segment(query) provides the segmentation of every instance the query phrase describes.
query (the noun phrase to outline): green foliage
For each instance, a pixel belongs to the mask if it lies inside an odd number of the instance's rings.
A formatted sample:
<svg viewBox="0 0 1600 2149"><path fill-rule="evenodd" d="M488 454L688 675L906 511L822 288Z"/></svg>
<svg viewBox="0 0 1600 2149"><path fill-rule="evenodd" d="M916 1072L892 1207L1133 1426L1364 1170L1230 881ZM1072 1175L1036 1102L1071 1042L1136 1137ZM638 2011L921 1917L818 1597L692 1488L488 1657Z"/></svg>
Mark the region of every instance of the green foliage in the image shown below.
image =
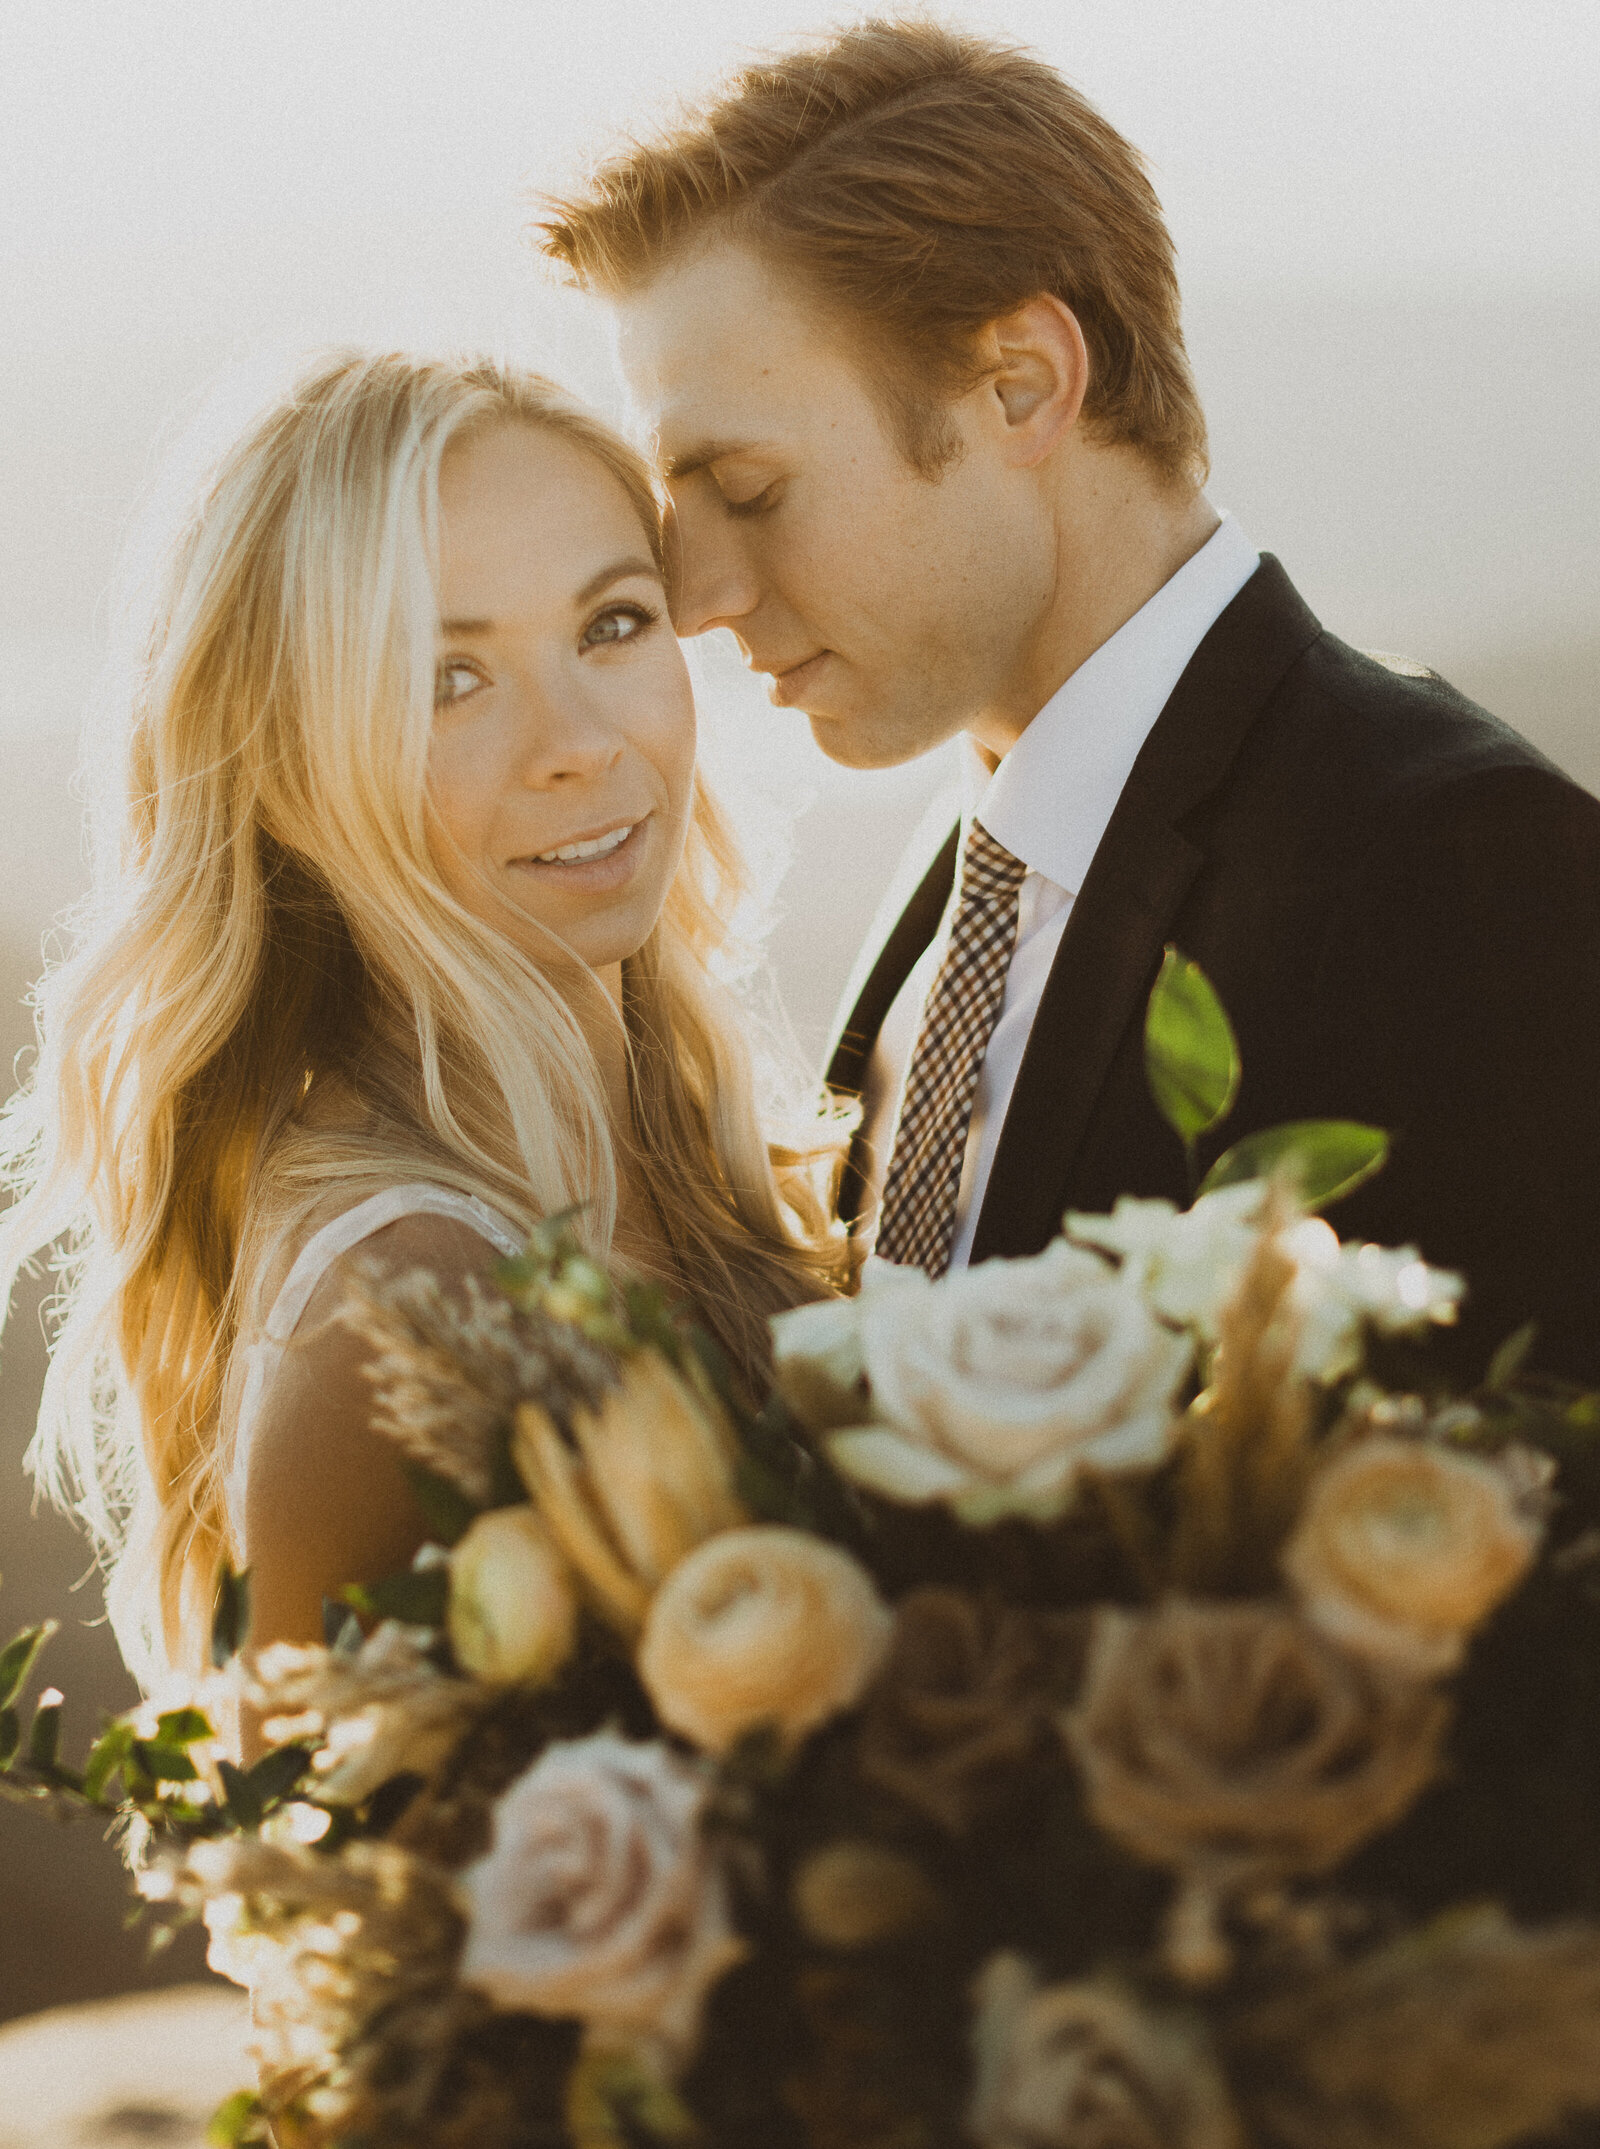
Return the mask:
<svg viewBox="0 0 1600 2149"><path fill-rule="evenodd" d="M1146 1010L1145 1053L1147 1080L1158 1109L1177 1134L1192 1160L1195 1143L1224 1120L1236 1097L1242 1068L1234 1032L1220 1000L1201 968L1170 944Z"/></svg>
<svg viewBox="0 0 1600 2149"><path fill-rule="evenodd" d="M242 2088L226 2099L212 2117L207 2127L206 2140L211 2149L246 2149L246 2145L271 2142L271 2135L267 2109L255 2092Z"/></svg>
<svg viewBox="0 0 1600 2149"><path fill-rule="evenodd" d="M406 1478L438 1542L448 1547L458 1543L480 1511L453 1481L409 1459L404 1464Z"/></svg>
<svg viewBox="0 0 1600 2149"><path fill-rule="evenodd" d="M214 1667L221 1668L244 1648L250 1628L249 1571L236 1573L225 1560L219 1574L213 1616L211 1642L211 1656Z"/></svg>
<svg viewBox="0 0 1600 2149"><path fill-rule="evenodd" d="M1500 1395L1510 1390L1520 1374L1537 1340L1538 1323L1530 1321L1521 1326L1502 1342L1493 1355L1485 1376L1484 1387L1491 1395Z"/></svg>
<svg viewBox="0 0 1600 2149"><path fill-rule="evenodd" d="M687 2145L702 2139L696 2120L673 2088L637 2057L625 2052L600 2050L582 2054L575 2063L567 2085L566 2120L573 2149L637 2149L640 2143Z"/></svg>
<svg viewBox="0 0 1600 2149"><path fill-rule="evenodd" d="M1383 1130L1356 1122L1332 1120L1289 1122L1243 1138L1218 1158L1200 1185L1200 1194L1283 1172L1291 1177L1306 1209L1318 1212L1352 1192L1384 1166L1390 1150L1390 1138Z"/></svg>
<svg viewBox="0 0 1600 2149"><path fill-rule="evenodd" d="M8 1770L15 1758L21 1741L21 1731L19 1718L14 1708L0 1709L0 1771Z"/></svg>
<svg viewBox="0 0 1600 2149"><path fill-rule="evenodd" d="M234 1826L243 1831L257 1830L265 1817L266 1802L253 1782L250 1773L224 1758L217 1763L224 1792L227 1816Z"/></svg>
<svg viewBox="0 0 1600 2149"><path fill-rule="evenodd" d="M131 1757L136 1741L132 1725L119 1719L107 1725L91 1749L86 1761L83 1776L84 1797L94 1803L103 1802L111 1784Z"/></svg>
<svg viewBox="0 0 1600 2149"><path fill-rule="evenodd" d="M397 1620L409 1624L436 1628L444 1626L449 1594L449 1571L445 1565L399 1572L369 1584L350 1584L341 1593L341 1601L364 1618Z"/></svg>
<svg viewBox="0 0 1600 2149"><path fill-rule="evenodd" d="M0 1651L0 1709L9 1708L16 1700L27 1680L43 1646L58 1630L59 1622L50 1619L24 1630Z"/></svg>
<svg viewBox="0 0 1600 2149"><path fill-rule="evenodd" d="M51 1699L42 1700L36 1710L30 1730L28 1746L29 1766L42 1775L50 1776L57 1772L63 1699L58 1695Z"/></svg>

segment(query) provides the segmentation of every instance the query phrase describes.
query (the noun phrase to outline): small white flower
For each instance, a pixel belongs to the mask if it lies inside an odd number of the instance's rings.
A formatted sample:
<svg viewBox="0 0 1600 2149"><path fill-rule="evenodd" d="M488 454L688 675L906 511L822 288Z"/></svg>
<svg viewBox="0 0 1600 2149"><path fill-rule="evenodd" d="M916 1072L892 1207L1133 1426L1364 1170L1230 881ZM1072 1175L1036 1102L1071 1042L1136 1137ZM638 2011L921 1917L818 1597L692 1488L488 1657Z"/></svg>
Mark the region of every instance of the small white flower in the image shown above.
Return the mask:
<svg viewBox="0 0 1600 2149"><path fill-rule="evenodd" d="M1192 1362L1192 1343L1155 1319L1138 1289L1097 1256L1058 1241L1037 1258L991 1261L933 1282L913 1269L865 1286L858 1302L860 1343L876 1422L833 1433L828 1451L844 1472L889 1497L911 1503L943 1501L970 1524L986 1524L1011 1513L1052 1520L1070 1506L1082 1468L1110 1470L1154 1465L1168 1452L1175 1395Z"/></svg>
<svg viewBox="0 0 1600 2149"><path fill-rule="evenodd" d="M1299 1267L1289 1300L1302 1325L1295 1370L1324 1384L1339 1380L1359 1365L1368 1326L1387 1334L1413 1332L1453 1322L1464 1286L1461 1278L1423 1263L1415 1249L1341 1243L1326 1221L1304 1216L1279 1233L1279 1242ZM1220 1315L1234 1294L1258 1239L1268 1188L1254 1180L1204 1195L1187 1212L1162 1199L1120 1198L1109 1217L1070 1213L1065 1224L1070 1239L1122 1257L1124 1277L1137 1284L1161 1317L1190 1326L1207 1342L1216 1341Z"/></svg>

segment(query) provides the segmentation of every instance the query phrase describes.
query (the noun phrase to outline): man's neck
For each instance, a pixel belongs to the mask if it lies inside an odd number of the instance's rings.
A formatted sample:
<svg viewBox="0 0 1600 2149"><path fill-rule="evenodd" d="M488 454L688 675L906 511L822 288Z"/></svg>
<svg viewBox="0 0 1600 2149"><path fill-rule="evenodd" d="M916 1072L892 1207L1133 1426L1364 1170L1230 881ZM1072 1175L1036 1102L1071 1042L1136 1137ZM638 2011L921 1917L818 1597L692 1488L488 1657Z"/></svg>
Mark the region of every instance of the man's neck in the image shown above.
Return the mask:
<svg viewBox="0 0 1600 2149"><path fill-rule="evenodd" d="M1178 492L1163 483L1142 458L1124 449L1084 451L1059 514L1053 597L1003 691L966 729L986 758L1001 759L1064 682L1128 621L1211 539L1221 519L1202 492Z"/></svg>

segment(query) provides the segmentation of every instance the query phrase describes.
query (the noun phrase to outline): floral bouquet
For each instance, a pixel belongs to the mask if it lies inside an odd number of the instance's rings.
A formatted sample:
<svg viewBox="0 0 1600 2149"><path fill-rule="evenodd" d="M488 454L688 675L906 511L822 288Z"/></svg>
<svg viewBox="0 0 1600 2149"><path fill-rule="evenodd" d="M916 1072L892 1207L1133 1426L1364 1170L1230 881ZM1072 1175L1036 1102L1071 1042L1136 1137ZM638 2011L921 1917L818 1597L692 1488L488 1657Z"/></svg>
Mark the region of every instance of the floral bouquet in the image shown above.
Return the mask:
<svg viewBox="0 0 1600 2149"><path fill-rule="evenodd" d="M1380 1133L1322 1122L1251 1138L1215 1165L1190 1208L1124 1198L1109 1216L1072 1215L1046 1252L944 1277L870 1267L858 1298L806 1307L777 1322L778 1393L754 1416L729 1389L709 1345L651 1289L615 1283L554 1224L485 1292L361 1274L348 1316L370 1342L379 1422L401 1450L436 1537L410 1571L329 1605L326 1646L245 1650L246 1585L223 1577L214 1679L258 1714L268 1747L248 1770L222 1755L209 1692L110 1724L79 1772L59 1760L53 1691L23 1738L14 1704L45 1634L30 1629L0 1659L0 1751L13 1792L128 1817L141 1893L158 1921L204 1916L216 1968L252 1988L262 2076L218 2115L213 2138L360 2149L641 2149L678 2143L741 2149L1493 2149L1538 2138L1593 2141L1600 2092L1600 1530L1590 1528L1595 1402L1522 1377L1527 1338L1511 1339L1474 1394L1447 1388L1420 1347L1463 1288L1409 1251L1343 1244L1315 1212L1383 1161ZM1156 1100L1190 1147L1230 1106L1238 1054L1201 974L1172 954L1149 1007L1147 1053Z"/></svg>

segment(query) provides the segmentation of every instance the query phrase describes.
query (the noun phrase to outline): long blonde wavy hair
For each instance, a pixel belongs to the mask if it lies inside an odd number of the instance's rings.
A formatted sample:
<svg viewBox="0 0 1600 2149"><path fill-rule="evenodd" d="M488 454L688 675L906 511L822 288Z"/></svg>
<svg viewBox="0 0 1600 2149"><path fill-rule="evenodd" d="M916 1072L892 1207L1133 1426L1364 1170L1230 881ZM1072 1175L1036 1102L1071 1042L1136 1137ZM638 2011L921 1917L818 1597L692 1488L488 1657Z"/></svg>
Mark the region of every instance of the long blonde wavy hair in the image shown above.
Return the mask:
<svg viewBox="0 0 1600 2149"><path fill-rule="evenodd" d="M522 1227L575 1206L592 1250L610 1250L621 1169L651 1203L673 1272L751 1386L762 1377L768 1314L838 1286L846 1260L825 1199L840 1137L820 1118L799 1146L774 1147L761 1130L737 1007L712 972L741 883L730 831L699 784L684 858L655 931L623 969L633 1126L612 1125L597 1061L572 1002L576 961L539 966L449 895L430 856L426 769L434 697L438 472L445 448L467 428L510 420L553 430L585 447L625 488L661 564L663 519L646 467L620 437L544 379L498 365L338 353L261 418L216 467L165 569L135 688L120 713L115 801L96 848L94 888L71 953L39 986L36 1071L4 1115L0 1162L17 1195L0 1231L0 1282L48 1245L65 1272L44 1403L30 1460L43 1487L86 1517L109 1565L108 1604L125 1656L144 1673L194 1656L227 1536L229 1360L259 1314L263 1285L316 1220L389 1184L424 1179L476 1195Z"/></svg>

